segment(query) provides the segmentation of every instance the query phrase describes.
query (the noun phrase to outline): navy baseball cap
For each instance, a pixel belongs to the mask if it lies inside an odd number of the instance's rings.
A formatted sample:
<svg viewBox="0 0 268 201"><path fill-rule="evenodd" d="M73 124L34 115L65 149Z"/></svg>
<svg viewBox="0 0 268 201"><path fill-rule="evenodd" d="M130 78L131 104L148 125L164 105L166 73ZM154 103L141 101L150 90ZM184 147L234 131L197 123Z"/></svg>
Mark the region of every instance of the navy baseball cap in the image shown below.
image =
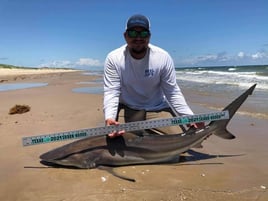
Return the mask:
<svg viewBox="0 0 268 201"><path fill-rule="evenodd" d="M150 23L149 19L145 16L138 14L131 16L128 20L126 25L126 29L130 29L134 27L142 27L148 30L150 29Z"/></svg>

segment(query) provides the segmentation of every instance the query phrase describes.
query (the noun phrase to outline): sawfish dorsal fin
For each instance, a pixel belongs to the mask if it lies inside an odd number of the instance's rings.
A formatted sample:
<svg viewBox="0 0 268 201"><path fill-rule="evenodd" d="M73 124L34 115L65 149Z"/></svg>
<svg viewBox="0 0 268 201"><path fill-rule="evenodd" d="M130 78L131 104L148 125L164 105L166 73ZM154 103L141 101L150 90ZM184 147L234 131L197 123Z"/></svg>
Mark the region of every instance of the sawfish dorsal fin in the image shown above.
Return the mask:
<svg viewBox="0 0 268 201"><path fill-rule="evenodd" d="M229 119L223 120L214 121L210 122L209 127L213 130L213 134L225 139L234 139L235 137L234 135L227 130L227 128L226 128L229 122L232 118L236 112L244 102L247 98L248 96L252 94L256 86L256 84L253 85L241 95L232 102L222 110L224 111L228 111L229 113Z"/></svg>

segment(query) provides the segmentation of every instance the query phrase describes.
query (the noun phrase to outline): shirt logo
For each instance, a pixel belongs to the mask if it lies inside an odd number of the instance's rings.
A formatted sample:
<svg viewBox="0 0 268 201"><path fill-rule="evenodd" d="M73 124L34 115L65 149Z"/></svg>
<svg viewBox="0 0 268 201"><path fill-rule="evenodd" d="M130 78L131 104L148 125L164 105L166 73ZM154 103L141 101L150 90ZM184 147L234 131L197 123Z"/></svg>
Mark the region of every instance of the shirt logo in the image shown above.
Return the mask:
<svg viewBox="0 0 268 201"><path fill-rule="evenodd" d="M146 77L150 77L154 76L154 69L145 69L145 73L144 76Z"/></svg>

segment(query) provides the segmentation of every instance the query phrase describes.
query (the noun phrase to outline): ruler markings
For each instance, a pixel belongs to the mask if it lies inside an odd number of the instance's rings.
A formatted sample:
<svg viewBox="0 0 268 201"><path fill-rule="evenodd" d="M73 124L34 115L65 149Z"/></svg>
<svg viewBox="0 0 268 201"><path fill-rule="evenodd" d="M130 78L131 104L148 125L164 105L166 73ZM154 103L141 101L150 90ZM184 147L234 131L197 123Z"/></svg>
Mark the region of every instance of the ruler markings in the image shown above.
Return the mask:
<svg viewBox="0 0 268 201"><path fill-rule="evenodd" d="M36 136L26 137L23 138L22 141L23 146L27 146L40 144L60 141L76 139L91 136L105 135L115 131L124 130L127 132L140 130L160 127L171 126L202 122L221 120L225 119L229 119L229 111L222 111L220 112L216 112L203 114L189 115L180 117L176 117L163 119L158 119L141 121L131 122L123 124L115 125L100 127L85 129L70 131L56 133Z"/></svg>

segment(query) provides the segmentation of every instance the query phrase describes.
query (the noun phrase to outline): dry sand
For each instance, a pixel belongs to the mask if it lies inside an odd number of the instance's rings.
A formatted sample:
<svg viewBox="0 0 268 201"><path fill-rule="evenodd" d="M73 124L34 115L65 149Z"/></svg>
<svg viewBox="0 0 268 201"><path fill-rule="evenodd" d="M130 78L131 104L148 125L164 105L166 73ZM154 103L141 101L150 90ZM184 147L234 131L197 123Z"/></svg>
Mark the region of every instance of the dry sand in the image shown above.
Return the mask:
<svg viewBox="0 0 268 201"><path fill-rule="evenodd" d="M84 170L47 167L39 163L39 155L68 142L60 142L26 147L22 147L21 141L22 137L98 126L103 125L102 100L102 95L73 93L72 89L78 87L77 82L87 82L97 77L91 76L86 76L79 72L62 72L46 74L35 73L28 75L29 73L5 75L0 71L0 78L4 83L23 82L47 82L49 86L10 91L0 92L0 154L0 200L7 201L24 201L28 200L57 201L130 200L174 200L225 201L250 200L263 201L268 200L267 186L268 188L267 120L255 119L245 116L235 115L230 124L229 130L236 135L237 139L230 141L224 140L213 136L204 142L204 149L195 149L192 153L196 157L186 156L187 162L175 164L147 165L131 166L114 168L115 172L137 179L135 183L125 181L113 176L105 170L94 169ZM32 108L29 112L22 114L8 115L9 109L17 104L26 104ZM188 100L195 113L209 111L197 103L196 97L185 91ZM224 106L228 104L230 100L222 100Z"/></svg>
<svg viewBox="0 0 268 201"><path fill-rule="evenodd" d="M31 69L13 68L0 68L0 76L4 78L7 78L7 76L13 76L30 75L45 74L49 74L71 72L77 71L78 70L66 69L53 69L49 68Z"/></svg>

